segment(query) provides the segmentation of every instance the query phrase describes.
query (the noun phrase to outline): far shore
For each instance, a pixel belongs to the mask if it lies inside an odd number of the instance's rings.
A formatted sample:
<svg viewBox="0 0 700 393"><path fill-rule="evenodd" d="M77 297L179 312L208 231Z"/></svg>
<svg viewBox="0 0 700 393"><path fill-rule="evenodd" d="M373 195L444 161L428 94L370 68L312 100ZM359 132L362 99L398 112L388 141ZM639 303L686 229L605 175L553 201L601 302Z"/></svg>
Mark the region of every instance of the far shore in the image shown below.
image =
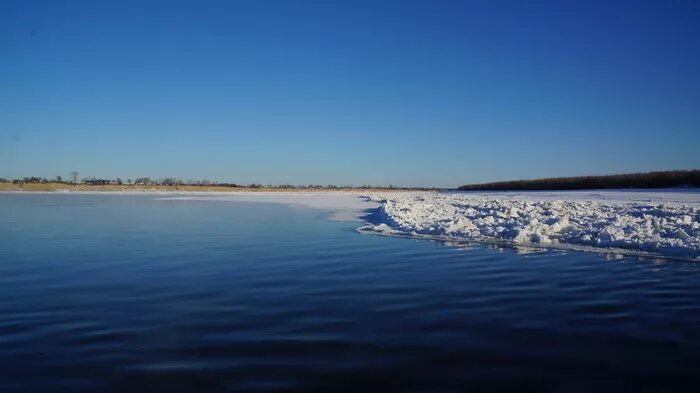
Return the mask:
<svg viewBox="0 0 700 393"><path fill-rule="evenodd" d="M45 183L27 183L17 184L9 182L0 182L0 192L116 192L123 193L154 192L163 193L167 192L206 193L230 193L253 192L290 192L305 193L344 192L379 192L416 191L420 189L394 188L356 188L352 187L334 188L288 187L236 187L212 185L203 186L195 185L140 185L117 184L101 185L62 183L49 182Z"/></svg>

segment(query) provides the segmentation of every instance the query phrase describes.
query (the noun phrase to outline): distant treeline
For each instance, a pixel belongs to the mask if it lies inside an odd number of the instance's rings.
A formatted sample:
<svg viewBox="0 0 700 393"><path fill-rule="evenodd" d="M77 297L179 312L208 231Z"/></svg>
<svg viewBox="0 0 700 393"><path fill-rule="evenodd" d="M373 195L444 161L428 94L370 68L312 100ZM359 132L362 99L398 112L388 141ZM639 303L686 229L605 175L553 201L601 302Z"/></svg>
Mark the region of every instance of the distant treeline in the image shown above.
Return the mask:
<svg viewBox="0 0 700 393"><path fill-rule="evenodd" d="M60 176L50 179L32 176L19 179L8 179L0 178L0 182L10 182L15 184L32 183L50 183L73 184L102 185L124 185L147 186L189 186L212 187L247 188L304 189L336 189L340 190L345 189L375 189L379 188L383 189L412 190L435 190L435 188L399 187L393 185L383 186L366 185L358 186L340 185L319 185L315 184L303 185L282 184L266 185L254 183L250 184L241 184L225 182L218 182L206 180L181 180L177 178L168 177L156 179L152 179L148 177L144 177L133 179L124 179L120 178L112 179L88 177L66 181Z"/></svg>
<svg viewBox="0 0 700 393"><path fill-rule="evenodd" d="M645 188L690 187L700 187L700 170L679 170L675 171L665 171L598 176L566 177L537 179L533 180L519 180L467 185L461 186L457 189L466 191L489 190L573 190L590 189Z"/></svg>

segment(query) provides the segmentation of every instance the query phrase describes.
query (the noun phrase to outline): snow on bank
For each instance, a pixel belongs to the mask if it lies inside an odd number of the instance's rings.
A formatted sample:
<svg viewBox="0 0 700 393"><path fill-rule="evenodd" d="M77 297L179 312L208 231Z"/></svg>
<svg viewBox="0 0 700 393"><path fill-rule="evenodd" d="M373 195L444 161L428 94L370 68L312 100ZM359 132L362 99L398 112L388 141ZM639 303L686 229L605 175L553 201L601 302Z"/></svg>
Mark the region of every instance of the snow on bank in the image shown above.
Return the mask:
<svg viewBox="0 0 700 393"><path fill-rule="evenodd" d="M614 197L602 190L599 197L574 195L566 200L567 193L554 193L554 197L537 198L530 193L430 193L424 192L373 194L366 195L368 200L380 203L379 211L372 223L359 229L361 231L392 235L425 236L446 239L481 241L494 241L519 245L534 245L562 248L620 249L627 252L696 259L700 260L700 194L697 193L662 202L655 200L652 192L640 199Z"/></svg>
<svg viewBox="0 0 700 393"><path fill-rule="evenodd" d="M212 193L193 195L181 195L155 198L161 200L185 200L206 201L239 202L274 203L295 206L302 206L317 209L331 211L331 220L346 221L361 221L360 217L365 214L367 209L379 207L377 203L370 203L358 198L356 193L343 191L333 192L328 191L319 193L307 192L244 192Z"/></svg>

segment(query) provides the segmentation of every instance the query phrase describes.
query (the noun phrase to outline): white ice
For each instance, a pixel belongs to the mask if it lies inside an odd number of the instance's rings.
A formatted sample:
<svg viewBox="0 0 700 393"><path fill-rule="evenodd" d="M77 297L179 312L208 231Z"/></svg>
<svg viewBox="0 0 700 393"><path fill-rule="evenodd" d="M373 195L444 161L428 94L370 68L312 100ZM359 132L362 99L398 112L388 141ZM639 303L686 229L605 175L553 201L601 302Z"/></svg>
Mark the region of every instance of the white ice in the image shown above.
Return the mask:
<svg viewBox="0 0 700 393"><path fill-rule="evenodd" d="M450 240L487 241L558 248L571 248L600 250L605 249L640 254L687 258L700 260L700 192L696 189L689 190L643 191L514 192L489 192L459 193L417 192L371 193L366 195L368 200L380 203L378 213L371 223L359 230L381 234L428 237Z"/></svg>

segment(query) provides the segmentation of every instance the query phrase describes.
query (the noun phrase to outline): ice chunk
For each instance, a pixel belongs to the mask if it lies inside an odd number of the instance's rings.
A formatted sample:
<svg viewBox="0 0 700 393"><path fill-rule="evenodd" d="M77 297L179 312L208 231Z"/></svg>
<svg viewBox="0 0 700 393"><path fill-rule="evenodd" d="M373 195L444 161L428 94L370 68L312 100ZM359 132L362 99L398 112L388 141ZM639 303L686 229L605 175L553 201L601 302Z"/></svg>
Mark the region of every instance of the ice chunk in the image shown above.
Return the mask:
<svg viewBox="0 0 700 393"><path fill-rule="evenodd" d="M561 247L581 245L625 249L650 253L655 255L700 258L700 225L695 218L700 217L700 193L697 194L698 203L658 203L649 199L642 201L609 201L605 199L605 192L600 192L601 197L597 200L568 200L561 198L554 200L535 200L518 194L486 195L478 193L399 192L395 193L366 195L369 199L379 203L380 216L386 218L385 222L368 226L378 232L443 237L474 240L495 240L523 244L531 243Z"/></svg>

